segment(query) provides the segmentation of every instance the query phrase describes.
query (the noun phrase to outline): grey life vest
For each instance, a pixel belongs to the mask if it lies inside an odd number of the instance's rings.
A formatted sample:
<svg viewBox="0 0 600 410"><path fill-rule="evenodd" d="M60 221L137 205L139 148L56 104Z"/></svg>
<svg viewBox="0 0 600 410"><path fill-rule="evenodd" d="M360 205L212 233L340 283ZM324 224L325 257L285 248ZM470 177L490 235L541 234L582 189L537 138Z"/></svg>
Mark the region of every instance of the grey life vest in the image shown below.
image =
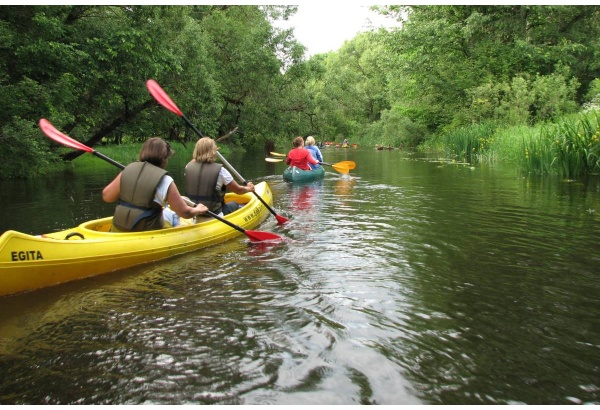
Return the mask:
<svg viewBox="0 0 600 410"><path fill-rule="evenodd" d="M113 219L113 224L119 231L133 232L159 229L163 229L162 207L154 201L156 189L164 175L166 175L167 171L150 163L138 161L130 164L123 170L120 183L120 196L118 205L116 207Z"/></svg>
<svg viewBox="0 0 600 410"><path fill-rule="evenodd" d="M222 165L215 163L197 162L193 161L186 165L185 174L186 187L185 190L185 195L195 202L204 204L210 211L217 214L221 212L224 201L224 197L226 190L226 185L222 186L221 190L216 189L217 181Z"/></svg>

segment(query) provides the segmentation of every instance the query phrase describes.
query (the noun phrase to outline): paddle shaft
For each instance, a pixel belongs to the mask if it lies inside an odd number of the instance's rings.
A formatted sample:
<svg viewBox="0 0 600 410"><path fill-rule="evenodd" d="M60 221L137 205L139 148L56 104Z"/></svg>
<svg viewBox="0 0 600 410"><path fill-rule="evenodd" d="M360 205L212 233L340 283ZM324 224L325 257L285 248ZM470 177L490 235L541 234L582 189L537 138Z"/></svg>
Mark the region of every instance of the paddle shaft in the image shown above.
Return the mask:
<svg viewBox="0 0 600 410"><path fill-rule="evenodd" d="M155 80L149 79L146 83L148 89L151 95L164 107L183 119L189 127L197 133L200 137L204 137L201 131L194 126L191 122L181 111L169 96ZM252 192L270 212L276 217L278 224L282 224L288 221L288 219L278 214L264 201L262 197L255 192ZM240 181L243 182L243 185L247 185L247 181L223 158L221 154L217 152L219 158L230 172Z"/></svg>
<svg viewBox="0 0 600 410"><path fill-rule="evenodd" d="M233 167L222 155L221 153L217 151L217 155L220 160L231 173L240 181L245 185L248 183ZM203 133L196 127L190 121L186 116L182 114L181 117L191 129L195 132L201 137L205 137ZM261 202L263 202L261 197Z"/></svg>
<svg viewBox="0 0 600 410"><path fill-rule="evenodd" d="M266 158L265 160L268 162L282 162L285 160L281 158ZM343 162L337 163L335 164L323 162L318 162L319 164L332 166L335 165L344 165Z"/></svg>
<svg viewBox="0 0 600 410"><path fill-rule="evenodd" d="M326 165L333 167L336 171L341 173L344 174L348 174L350 170L349 166L343 162L336 163L334 164L322 162L319 162L319 164ZM281 162L284 160L281 158L265 158L265 161L274 163L275 162Z"/></svg>
<svg viewBox="0 0 600 410"><path fill-rule="evenodd" d="M110 163L111 164L116 166L122 169L125 169L125 166L122 164L114 160L99 152L95 150L92 150L91 153L96 156Z"/></svg>
<svg viewBox="0 0 600 410"><path fill-rule="evenodd" d="M320 163L327 165L331 165L346 166L350 169L354 169L356 165L354 161L345 160L339 162L335 164L333 164L322 162ZM287 157L287 154L283 154L275 152L270 152L271 155L281 157ZM270 162L275 162L273 161L272 161Z"/></svg>

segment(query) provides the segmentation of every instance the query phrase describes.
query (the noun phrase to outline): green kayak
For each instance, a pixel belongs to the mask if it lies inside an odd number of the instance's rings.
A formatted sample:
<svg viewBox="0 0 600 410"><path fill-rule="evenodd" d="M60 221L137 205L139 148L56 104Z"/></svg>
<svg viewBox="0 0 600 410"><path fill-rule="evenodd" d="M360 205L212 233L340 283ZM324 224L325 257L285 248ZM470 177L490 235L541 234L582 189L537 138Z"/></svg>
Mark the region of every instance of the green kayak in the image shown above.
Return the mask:
<svg viewBox="0 0 600 410"><path fill-rule="evenodd" d="M316 180L324 177L325 171L323 167L319 167L313 170L302 170L295 167L287 167L283 173L283 180L290 182L308 182Z"/></svg>

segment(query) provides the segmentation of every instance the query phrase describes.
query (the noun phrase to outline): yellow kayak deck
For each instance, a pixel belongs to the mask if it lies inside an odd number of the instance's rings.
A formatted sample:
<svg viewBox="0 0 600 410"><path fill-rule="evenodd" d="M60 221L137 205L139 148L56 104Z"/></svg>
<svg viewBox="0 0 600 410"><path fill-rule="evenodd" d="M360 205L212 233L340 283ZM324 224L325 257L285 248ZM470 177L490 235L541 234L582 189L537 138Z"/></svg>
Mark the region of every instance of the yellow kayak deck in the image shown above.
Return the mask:
<svg viewBox="0 0 600 410"><path fill-rule="evenodd" d="M110 232L112 217L108 217L83 223L76 227L62 231L35 236L9 230L0 235L0 296L29 291L155 261L216 244L240 236L241 232L216 219L206 219L195 224L188 220L182 220L181 226L150 231L125 233ZM253 194L238 195L229 192L226 196L226 201L234 201L245 204L239 209L223 218L246 230L252 229L265 220L269 213L268 208ZM271 191L266 182L262 182L256 185L256 192L270 206L273 200Z"/></svg>

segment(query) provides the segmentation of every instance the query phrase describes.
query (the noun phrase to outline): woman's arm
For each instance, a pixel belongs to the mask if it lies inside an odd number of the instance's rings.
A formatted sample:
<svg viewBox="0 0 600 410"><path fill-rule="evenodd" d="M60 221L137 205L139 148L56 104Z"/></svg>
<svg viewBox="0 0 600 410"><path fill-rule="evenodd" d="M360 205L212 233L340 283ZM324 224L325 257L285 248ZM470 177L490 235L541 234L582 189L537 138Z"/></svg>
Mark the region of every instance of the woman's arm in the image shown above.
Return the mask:
<svg viewBox="0 0 600 410"><path fill-rule="evenodd" d="M105 187L102 192L102 197L105 202L112 202L116 201L119 197L120 193L120 182L122 173L119 173L114 179L114 180Z"/></svg>
<svg viewBox="0 0 600 410"><path fill-rule="evenodd" d="M228 184L227 185L227 189L239 195L241 195L250 192L254 192L255 188L252 182L248 182L246 186L239 185L237 182L233 180L233 181Z"/></svg>
<svg viewBox="0 0 600 410"><path fill-rule="evenodd" d="M307 152L307 157L306 157L309 163L316 164L320 163L319 162L318 160L312 157L311 152L310 150L306 150Z"/></svg>

